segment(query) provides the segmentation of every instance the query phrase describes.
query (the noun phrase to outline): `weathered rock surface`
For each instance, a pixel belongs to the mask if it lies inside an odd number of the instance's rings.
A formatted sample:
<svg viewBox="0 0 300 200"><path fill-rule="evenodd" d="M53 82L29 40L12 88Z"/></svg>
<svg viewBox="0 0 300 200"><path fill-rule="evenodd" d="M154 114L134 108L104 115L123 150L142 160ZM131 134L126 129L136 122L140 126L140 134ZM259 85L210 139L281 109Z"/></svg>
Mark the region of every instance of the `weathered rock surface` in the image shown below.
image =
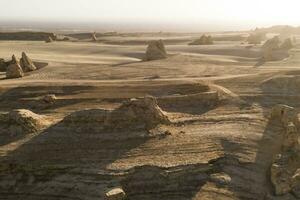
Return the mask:
<svg viewBox="0 0 300 200"><path fill-rule="evenodd" d="M24 76L24 73L21 67L18 63L14 63L16 64L11 64L7 67L6 74L6 78L12 79L15 78L20 78Z"/></svg>
<svg viewBox="0 0 300 200"><path fill-rule="evenodd" d="M20 65L22 68L24 72L26 72L33 71L37 69L35 65L32 61L26 54L24 51L22 54L22 58L20 60Z"/></svg>
<svg viewBox="0 0 300 200"><path fill-rule="evenodd" d="M166 124L170 123L169 119L163 111L159 107L155 98L148 96L148 97L136 99L132 99L124 103L118 108L114 110L102 110L100 109L88 110L76 112L66 117L64 120L65 123L73 124L79 126L86 126L86 128L91 128L110 129L108 130L117 129L149 129L153 128L159 124Z"/></svg>
<svg viewBox="0 0 300 200"><path fill-rule="evenodd" d="M146 51L146 55L145 60L149 61L154 60L164 59L167 58L167 53L164 44L162 40L157 40L159 41L151 41L148 46Z"/></svg>
<svg viewBox="0 0 300 200"><path fill-rule="evenodd" d="M188 44L191 45L212 45L213 43L213 39L210 35L206 36L207 35L202 35L200 38Z"/></svg>

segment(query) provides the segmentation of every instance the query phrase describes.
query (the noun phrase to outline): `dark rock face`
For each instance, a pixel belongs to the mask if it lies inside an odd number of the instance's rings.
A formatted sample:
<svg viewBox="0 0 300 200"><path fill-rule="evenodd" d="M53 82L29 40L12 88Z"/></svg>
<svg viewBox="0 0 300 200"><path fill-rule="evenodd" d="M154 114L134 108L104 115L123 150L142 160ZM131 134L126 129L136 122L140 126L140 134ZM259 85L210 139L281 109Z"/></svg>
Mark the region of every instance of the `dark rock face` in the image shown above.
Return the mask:
<svg viewBox="0 0 300 200"><path fill-rule="evenodd" d="M157 40L159 41L154 41L150 42L147 48L146 52L146 56L145 60L149 61L152 60L156 60L163 59L167 58L167 53L164 44L162 40Z"/></svg>
<svg viewBox="0 0 300 200"><path fill-rule="evenodd" d="M8 67L6 62L5 61L5 60L0 58L0 72L5 72L7 68Z"/></svg>
<svg viewBox="0 0 300 200"><path fill-rule="evenodd" d="M6 73L6 78L11 79L16 78L20 78L24 76L24 73L21 67L18 63L14 64L10 64L7 68Z"/></svg>

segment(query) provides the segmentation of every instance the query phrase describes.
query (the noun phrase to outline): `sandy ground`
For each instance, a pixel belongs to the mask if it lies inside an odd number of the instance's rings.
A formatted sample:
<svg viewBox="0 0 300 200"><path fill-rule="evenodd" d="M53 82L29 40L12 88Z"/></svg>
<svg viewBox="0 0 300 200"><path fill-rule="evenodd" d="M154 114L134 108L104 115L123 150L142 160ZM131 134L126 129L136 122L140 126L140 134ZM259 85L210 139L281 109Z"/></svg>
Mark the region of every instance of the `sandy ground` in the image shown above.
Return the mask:
<svg viewBox="0 0 300 200"><path fill-rule="evenodd" d="M0 41L0 58L9 59L12 54L19 56L24 50L33 60L49 64L38 70L28 73L23 78L7 80L4 73L0 73L0 112L8 112L13 109L20 108L29 109L37 113L46 115L52 122L51 126L40 134L12 137L0 135L0 155L2 163L11 163L36 169L36 173L29 172L5 174L0 172L0 199L103 199L105 192L111 188L122 186L130 199L262 199L272 191L267 175L274 152L278 149L278 142L281 136L281 127L268 121L269 109L280 102L299 108L300 97L296 91L287 96L275 89L271 92L260 85L263 81L280 75L300 73L300 50L298 46L290 51L290 57L280 61L264 63L260 61L261 54L260 45L249 48L239 42L218 42L210 46L188 46L186 42L190 37L171 38L172 43L166 46L169 57L163 60L146 62L142 61L146 46L133 41L145 40L145 38L130 36L126 42L120 42L120 37L113 37L104 43L100 42L95 43L86 41L49 43L24 41ZM67 115L75 111L94 108L111 109L118 107L124 100L149 94L159 97L173 93L184 84L192 85L198 83L211 84L211 90L216 90L225 95L226 100L211 108L206 109L197 104L185 107L162 107L168 114L174 123L160 127L163 130L168 130L173 134L163 138L132 138L118 139L118 134L126 134L126 130L120 132L110 139L103 139L101 135L90 132L79 134L67 130L60 121ZM48 93L57 95L58 99L55 104L48 106L41 105L38 100ZM223 173L231 178L230 183L216 182L208 178L215 173Z"/></svg>

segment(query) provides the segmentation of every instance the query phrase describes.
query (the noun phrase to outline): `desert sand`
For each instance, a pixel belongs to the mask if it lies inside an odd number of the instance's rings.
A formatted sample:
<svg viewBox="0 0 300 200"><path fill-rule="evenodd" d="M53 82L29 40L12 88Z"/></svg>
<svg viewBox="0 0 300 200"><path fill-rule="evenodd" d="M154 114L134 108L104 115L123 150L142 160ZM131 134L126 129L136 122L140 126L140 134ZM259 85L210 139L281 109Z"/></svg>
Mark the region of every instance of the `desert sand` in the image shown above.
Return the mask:
<svg viewBox="0 0 300 200"><path fill-rule="evenodd" d="M224 33L213 33L214 43L210 45L187 45L202 34L164 34L160 33L93 35L96 39L92 41L90 33L79 35L69 35L71 41L54 41L48 44L44 41L0 40L0 57L8 61L13 54L20 56L24 51L35 64L37 70L26 72L23 78L6 79L6 72L0 72L0 199L44 200L57 199L81 199L96 200L109 198L137 200L180 199L184 200L275 199L300 199L300 191L297 187L296 169L300 167L299 163L293 164L293 174L287 176L296 186L285 186L273 176L275 157L282 152L282 142L285 136L286 124L280 122L293 123L297 129L298 116L292 121L271 115L273 106L283 104L294 107L294 112L298 113L300 106L299 86L300 78L300 46L296 44L273 62L263 60L262 44L252 45L247 44L245 34L236 32L232 35ZM168 56L162 59L150 61L143 60L149 41L163 39Z"/></svg>

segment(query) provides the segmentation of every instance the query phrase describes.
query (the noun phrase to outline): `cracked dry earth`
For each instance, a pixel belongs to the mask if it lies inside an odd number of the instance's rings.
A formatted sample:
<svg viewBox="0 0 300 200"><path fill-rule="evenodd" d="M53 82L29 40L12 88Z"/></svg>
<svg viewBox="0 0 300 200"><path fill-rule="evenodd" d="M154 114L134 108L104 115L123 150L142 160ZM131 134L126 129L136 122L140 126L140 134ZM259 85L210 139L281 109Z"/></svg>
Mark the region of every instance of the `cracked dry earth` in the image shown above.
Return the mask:
<svg viewBox="0 0 300 200"><path fill-rule="evenodd" d="M122 65L99 64L101 70L95 64L103 55L94 58L93 63L87 65L87 73L82 69L76 71L88 58L78 56L78 66L72 61L65 64L61 57L55 62L55 55L48 56L45 52L51 51L55 48L73 53L80 43L61 47L57 43L50 47L44 46L42 50L34 42L30 48L36 55L39 50L44 63L49 59L49 65L21 79L15 80L0 80L0 115L5 116L14 109L27 109L42 116L47 122L45 126L32 133L20 133L9 126L7 121L0 118L0 199L45 200L60 199L77 200L94 200L105 199L105 194L113 188L122 188L128 200L166 200L171 199L189 200L266 199L298 199L293 195L275 197L270 178L270 169L274 156L280 152L282 142L284 127L275 120L270 119L271 108L280 102L298 108L300 100L297 89L290 90L288 84L279 88L274 84L264 82L278 76L295 75L298 52L295 50L290 60L268 63L260 67L254 67L256 60L250 60L242 55L221 55L224 45L218 49L218 56L206 55L196 52L189 54L191 49L178 45L169 48L171 52L180 54L161 61L126 63L131 58L123 52L115 56ZM156 123L155 126L147 127L142 124L132 128L130 124L117 129L103 129L103 113L117 113L119 121L130 119L133 124L137 121L147 119L149 112L139 111L118 112L126 100L151 95L155 97L159 108L168 119L170 123ZM72 113L85 110L95 110L88 114L80 117L71 125L65 121ZM48 94L56 94L57 100L52 104L46 104L39 99ZM122 77L118 74L118 80L108 80L103 74L110 68L110 75L123 72ZM148 81L149 72L155 67L159 68L155 71L161 78ZM141 47L124 46L122 50L140 51ZM205 76L191 77L192 71L198 67L196 74L204 72ZM82 44L86 51L93 49L90 44ZM4 51L5 44L1 43L0 52ZM12 48L17 48L21 45L18 41ZM181 69L183 63L187 63L187 69ZM224 69L224 76L220 75L220 69ZM284 69L279 69L281 65L288 66ZM105 44L104 48L109 52L109 47Z"/></svg>

